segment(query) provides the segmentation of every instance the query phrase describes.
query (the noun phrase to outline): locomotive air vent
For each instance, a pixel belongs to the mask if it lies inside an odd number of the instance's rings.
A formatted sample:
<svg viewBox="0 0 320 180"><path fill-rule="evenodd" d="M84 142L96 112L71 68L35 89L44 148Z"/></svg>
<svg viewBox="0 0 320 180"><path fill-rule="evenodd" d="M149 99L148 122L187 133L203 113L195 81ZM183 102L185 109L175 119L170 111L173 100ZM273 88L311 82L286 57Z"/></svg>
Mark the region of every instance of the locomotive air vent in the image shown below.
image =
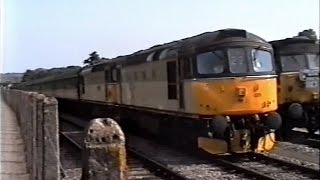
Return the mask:
<svg viewBox="0 0 320 180"><path fill-rule="evenodd" d="M149 62L151 62L153 59L153 55L154 57L155 52L151 52L153 53L150 53L147 57L146 61Z"/></svg>
<svg viewBox="0 0 320 180"><path fill-rule="evenodd" d="M148 55L146 61L146 62L150 62L159 60L159 56L161 52L160 50L153 52Z"/></svg>

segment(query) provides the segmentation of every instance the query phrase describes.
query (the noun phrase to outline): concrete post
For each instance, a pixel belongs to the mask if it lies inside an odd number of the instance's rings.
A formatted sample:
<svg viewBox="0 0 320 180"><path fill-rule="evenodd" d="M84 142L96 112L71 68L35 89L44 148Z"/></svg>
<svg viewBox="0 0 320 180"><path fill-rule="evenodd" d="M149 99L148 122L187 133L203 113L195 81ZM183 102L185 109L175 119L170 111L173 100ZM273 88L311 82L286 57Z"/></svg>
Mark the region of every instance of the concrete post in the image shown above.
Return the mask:
<svg viewBox="0 0 320 180"><path fill-rule="evenodd" d="M43 176L43 163L44 157L43 159L44 139L44 135L43 130L44 132L43 125L43 104L45 97L43 94L40 94L36 96L36 123L34 123L33 128L34 139L33 154L33 168L37 170L34 171L33 178L36 179L45 179Z"/></svg>
<svg viewBox="0 0 320 180"><path fill-rule="evenodd" d="M119 125L113 120L109 118L99 118L97 119L93 119L88 125L85 130L85 136L83 152L82 159L83 166L82 173L82 180L127 180L126 150L125 152L125 138L123 133Z"/></svg>
<svg viewBox="0 0 320 180"><path fill-rule="evenodd" d="M59 136L59 132L58 111L58 103L56 99L52 97L47 97L44 99L43 110L43 116L44 144L43 142L44 147L43 152L44 156L43 167L42 172L43 170L43 176L45 180L59 180L60 178L60 169L59 165L60 161Z"/></svg>
<svg viewBox="0 0 320 180"><path fill-rule="evenodd" d="M36 166L33 166L33 161L35 157L34 156L34 152L36 144L35 143L35 137L33 132L36 124L36 112L37 114L36 107L36 99L37 93L25 92L20 92L21 96L21 100L19 100L18 108L21 112L19 113L20 117L21 129L24 135L25 134L26 134L25 138L27 163L27 167L29 168L30 174L30 179L34 179L34 174L36 174Z"/></svg>
<svg viewBox="0 0 320 180"><path fill-rule="evenodd" d="M15 112L20 127L20 131L23 137L25 146L27 166L28 171L30 174L30 180L60 180L60 158L59 141L58 108L56 99L52 97L45 97L44 95L33 92L29 92L13 90L1 90L1 93L4 100Z"/></svg>

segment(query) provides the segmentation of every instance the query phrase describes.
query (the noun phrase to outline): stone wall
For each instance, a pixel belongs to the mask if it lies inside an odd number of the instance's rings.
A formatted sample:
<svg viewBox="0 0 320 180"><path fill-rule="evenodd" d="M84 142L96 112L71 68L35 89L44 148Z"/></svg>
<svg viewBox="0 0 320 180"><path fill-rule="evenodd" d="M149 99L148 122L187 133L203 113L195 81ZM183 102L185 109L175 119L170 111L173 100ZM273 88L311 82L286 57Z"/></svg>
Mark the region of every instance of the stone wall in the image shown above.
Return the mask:
<svg viewBox="0 0 320 180"><path fill-rule="evenodd" d="M47 97L42 94L40 94L33 92L29 92L14 90L7 90L1 89L2 98L13 110L16 114L21 131L22 136L24 140L26 149L27 168L29 171L31 180L60 180L60 175L59 132L58 109L58 104L56 99L52 97Z"/></svg>

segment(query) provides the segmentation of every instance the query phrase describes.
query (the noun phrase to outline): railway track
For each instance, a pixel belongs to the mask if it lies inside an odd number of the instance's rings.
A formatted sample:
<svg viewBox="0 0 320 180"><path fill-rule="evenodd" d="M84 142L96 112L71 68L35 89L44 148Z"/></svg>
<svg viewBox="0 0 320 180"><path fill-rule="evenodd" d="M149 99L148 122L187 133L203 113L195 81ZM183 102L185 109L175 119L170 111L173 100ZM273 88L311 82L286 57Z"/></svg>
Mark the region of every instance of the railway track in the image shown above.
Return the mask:
<svg viewBox="0 0 320 180"><path fill-rule="evenodd" d="M80 179L81 177L81 170L82 172L81 165L81 153L78 148L78 147L73 144L60 132L60 156L61 168L60 166L61 172L61 176L62 180Z"/></svg>
<svg viewBox="0 0 320 180"><path fill-rule="evenodd" d="M264 180L287 179L293 180L294 179L319 179L319 171L314 169L309 168L270 157L260 154L256 154L252 153L236 155L219 156L215 156L204 153L198 154L193 158L191 154L182 155L178 152L173 152L173 150L169 150L153 143L137 137L129 137L129 142L130 144L130 139L134 141L132 147L139 143L138 147L145 153L149 153L148 156L156 158L156 160L166 164L174 170L185 176L190 177L190 179L211 179L215 177L219 179L251 179ZM151 153L154 151L165 153L162 157L155 153ZM192 175L188 172L194 173Z"/></svg>
<svg viewBox="0 0 320 180"><path fill-rule="evenodd" d="M134 169L140 169L141 165L138 163L146 164L148 168L146 172L150 172L150 170L157 173L161 177L165 179L235 179L257 179L261 180L290 179L319 179L319 171L299 165L277 159L259 154L253 154L221 156L214 156L206 154L196 155L185 154L166 148L147 140L133 136L127 136L128 153L129 157L128 162L134 162L134 167L139 167ZM68 133L69 139L75 143L81 142L80 136L76 132ZM132 172L132 174L137 174L137 172ZM132 160L129 158L134 157ZM75 122L73 118L72 122Z"/></svg>
<svg viewBox="0 0 320 180"><path fill-rule="evenodd" d="M300 131L295 131L293 130L288 133L290 135L283 141L287 141L292 143L305 145L311 148L315 148L320 149L320 138L319 134L315 134L311 136L306 132Z"/></svg>
<svg viewBox="0 0 320 180"><path fill-rule="evenodd" d="M250 154L238 155L225 156L222 158L216 158L220 161L225 161L222 163L233 165L237 168L238 167L245 169L249 172L250 170L253 175L258 175L260 179L264 179L268 180L275 179L288 179L292 180L297 179L318 179L320 178L319 174L319 170L317 170L285 161L274 158L260 154L248 153Z"/></svg>

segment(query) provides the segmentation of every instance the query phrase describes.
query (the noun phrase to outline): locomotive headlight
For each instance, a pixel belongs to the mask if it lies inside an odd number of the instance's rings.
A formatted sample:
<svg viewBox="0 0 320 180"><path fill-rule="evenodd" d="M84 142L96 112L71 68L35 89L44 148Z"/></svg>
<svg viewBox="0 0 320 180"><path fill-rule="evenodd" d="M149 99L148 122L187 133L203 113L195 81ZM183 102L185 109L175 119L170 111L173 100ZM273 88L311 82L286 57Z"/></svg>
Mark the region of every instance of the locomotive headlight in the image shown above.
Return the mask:
<svg viewBox="0 0 320 180"><path fill-rule="evenodd" d="M305 87L309 89L319 88L319 84L318 80L312 80L314 79L310 80L307 79L305 83Z"/></svg>
<svg viewBox="0 0 320 180"><path fill-rule="evenodd" d="M306 76L307 75L303 74L298 75L300 76L300 80L303 81L305 81L306 77Z"/></svg>
<svg viewBox="0 0 320 180"><path fill-rule="evenodd" d="M237 90L238 96L244 97L245 95L246 97L246 88L242 87L238 87Z"/></svg>

